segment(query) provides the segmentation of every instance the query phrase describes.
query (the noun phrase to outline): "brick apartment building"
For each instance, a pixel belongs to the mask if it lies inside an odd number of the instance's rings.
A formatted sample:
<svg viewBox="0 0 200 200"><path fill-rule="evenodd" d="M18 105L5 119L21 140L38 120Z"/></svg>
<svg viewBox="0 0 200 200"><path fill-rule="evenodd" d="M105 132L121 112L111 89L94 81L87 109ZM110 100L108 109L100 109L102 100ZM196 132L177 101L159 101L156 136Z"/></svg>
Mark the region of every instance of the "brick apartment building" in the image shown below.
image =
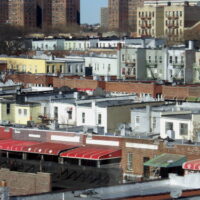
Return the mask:
<svg viewBox="0 0 200 200"><path fill-rule="evenodd" d="M26 27L30 27L34 28L37 27L41 28L48 27L53 27L61 25L78 24L80 23L80 0L72 0L74 1L66 0L61 1L53 0L32 0L28 1L22 0L18 0L12 1L4 0L0 2L0 23L7 23L21 26Z"/></svg>
<svg viewBox="0 0 200 200"><path fill-rule="evenodd" d="M144 1L142 0L109 0L109 7L108 5L109 11L109 28L112 29L118 29L124 31L128 30L136 31L137 12L137 8L138 6L142 6Z"/></svg>
<svg viewBox="0 0 200 200"><path fill-rule="evenodd" d="M137 14L137 36L140 37L164 37L169 39L170 40L175 41L179 41L183 39L184 37L185 30L199 22L200 18L200 10L199 6L194 5L192 6L185 4L187 5L169 5L163 6L162 4L158 6L156 2L155 5L151 4L150 5L146 3L144 6L138 7ZM190 14L193 13L192 15Z"/></svg>
<svg viewBox="0 0 200 200"><path fill-rule="evenodd" d="M6 23L6 21L8 18L8 0L1 0L0 3L0 23Z"/></svg>
<svg viewBox="0 0 200 200"><path fill-rule="evenodd" d="M128 2L127 0L123 1L119 0L109 0L109 28L112 29L118 29L123 30L127 29L128 21L127 22L128 16Z"/></svg>

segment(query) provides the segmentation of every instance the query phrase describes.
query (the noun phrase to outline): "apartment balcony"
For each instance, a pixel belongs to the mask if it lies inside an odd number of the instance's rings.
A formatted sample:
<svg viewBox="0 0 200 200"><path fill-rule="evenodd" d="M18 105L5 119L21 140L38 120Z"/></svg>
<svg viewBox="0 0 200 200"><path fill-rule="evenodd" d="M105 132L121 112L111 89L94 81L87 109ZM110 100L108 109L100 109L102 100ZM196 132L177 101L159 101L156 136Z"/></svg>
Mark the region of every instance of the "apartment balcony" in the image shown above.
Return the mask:
<svg viewBox="0 0 200 200"><path fill-rule="evenodd" d="M172 18L170 19L176 20L180 17L176 16L171 16Z"/></svg>
<svg viewBox="0 0 200 200"><path fill-rule="evenodd" d="M136 63L134 62L128 61L130 62L125 61L125 66L128 67L135 67L136 65Z"/></svg>
<svg viewBox="0 0 200 200"><path fill-rule="evenodd" d="M149 29L152 27L151 24L148 24L145 26Z"/></svg>
<svg viewBox="0 0 200 200"><path fill-rule="evenodd" d="M165 16L170 20L175 20L179 18L178 16Z"/></svg>
<svg viewBox="0 0 200 200"><path fill-rule="evenodd" d="M183 68L184 67L184 63L182 62L178 62L180 63L173 62L172 64L174 68Z"/></svg>
<svg viewBox="0 0 200 200"><path fill-rule="evenodd" d="M179 28L179 25L177 24L167 24L166 26L171 29L174 29Z"/></svg>
<svg viewBox="0 0 200 200"><path fill-rule="evenodd" d="M144 20L148 17L145 16L140 16L141 19Z"/></svg>
<svg viewBox="0 0 200 200"><path fill-rule="evenodd" d="M139 26L143 29L147 28L147 25L146 24L142 24Z"/></svg>
<svg viewBox="0 0 200 200"><path fill-rule="evenodd" d="M158 65L156 61L152 61L150 62L146 62L147 67L150 68L157 68L157 64Z"/></svg>
<svg viewBox="0 0 200 200"><path fill-rule="evenodd" d="M200 70L200 64L196 64L196 62L193 66L194 69L196 70Z"/></svg>

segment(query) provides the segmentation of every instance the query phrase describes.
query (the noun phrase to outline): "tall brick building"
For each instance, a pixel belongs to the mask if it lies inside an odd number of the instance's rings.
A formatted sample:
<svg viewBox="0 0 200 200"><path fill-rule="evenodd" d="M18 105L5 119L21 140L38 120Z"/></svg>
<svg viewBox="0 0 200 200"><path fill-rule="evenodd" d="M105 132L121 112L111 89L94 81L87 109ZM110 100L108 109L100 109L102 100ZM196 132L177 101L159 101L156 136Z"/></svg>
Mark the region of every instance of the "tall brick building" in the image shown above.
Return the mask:
<svg viewBox="0 0 200 200"><path fill-rule="evenodd" d="M144 0L109 0L109 6L108 4L109 10L109 28L112 29L117 29L126 31L127 30L136 31L136 24L137 18L136 20L137 14L137 7L143 5Z"/></svg>
<svg viewBox="0 0 200 200"><path fill-rule="evenodd" d="M109 28L112 29L116 29L123 30L127 29L128 23L128 0L109 0Z"/></svg>
<svg viewBox="0 0 200 200"><path fill-rule="evenodd" d="M0 23L6 23L6 22L8 18L8 0L1 0L0 3Z"/></svg>
<svg viewBox="0 0 200 200"><path fill-rule="evenodd" d="M39 27L39 28L59 26L61 25L64 26L71 24L80 24L80 0L43 0L28 0L30 1L24 0L0 0L0 23L7 23L20 26L27 27Z"/></svg>

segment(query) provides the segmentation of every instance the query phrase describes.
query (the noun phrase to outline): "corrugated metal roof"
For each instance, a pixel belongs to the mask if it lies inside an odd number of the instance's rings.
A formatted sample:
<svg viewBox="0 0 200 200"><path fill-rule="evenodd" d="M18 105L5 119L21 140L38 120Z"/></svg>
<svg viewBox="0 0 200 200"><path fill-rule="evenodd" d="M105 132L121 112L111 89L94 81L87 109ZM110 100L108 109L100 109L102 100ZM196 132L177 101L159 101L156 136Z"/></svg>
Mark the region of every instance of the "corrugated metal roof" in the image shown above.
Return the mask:
<svg viewBox="0 0 200 200"><path fill-rule="evenodd" d="M183 163L182 167L183 169L192 170L196 170L200 171L200 159L195 160L188 161L184 163Z"/></svg>
<svg viewBox="0 0 200 200"><path fill-rule="evenodd" d="M115 158L120 158L121 156L121 149L115 148L100 147L96 146L83 146L85 147L81 147L65 152L60 154L61 157L74 158L84 159L95 160L101 160Z"/></svg>
<svg viewBox="0 0 200 200"><path fill-rule="evenodd" d="M38 144L38 142L32 141L26 141L16 140L11 139L7 140L1 140L0 143L0 150L15 151L23 152L23 148L27 147L27 146L29 147L33 145Z"/></svg>
<svg viewBox="0 0 200 200"><path fill-rule="evenodd" d="M166 168L182 166L182 164L186 161L186 157L182 155L176 154L169 154L166 153L162 154L144 163L145 166L158 167L162 168Z"/></svg>
<svg viewBox="0 0 200 200"><path fill-rule="evenodd" d="M54 143L44 142L46 143L41 143L31 146L24 147L23 150L24 152L33 153L41 154L52 155L58 155L63 151L65 151L78 147L77 145L65 144Z"/></svg>

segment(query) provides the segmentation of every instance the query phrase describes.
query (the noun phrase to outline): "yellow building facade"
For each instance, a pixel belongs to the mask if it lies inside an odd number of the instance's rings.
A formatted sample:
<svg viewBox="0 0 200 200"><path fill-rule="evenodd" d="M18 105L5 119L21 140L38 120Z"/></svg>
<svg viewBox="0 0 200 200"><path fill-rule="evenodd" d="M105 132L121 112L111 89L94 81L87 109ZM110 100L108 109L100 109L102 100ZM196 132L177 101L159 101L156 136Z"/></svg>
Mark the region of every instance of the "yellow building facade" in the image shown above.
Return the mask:
<svg viewBox="0 0 200 200"><path fill-rule="evenodd" d="M163 37L169 39L167 40L175 41L179 41L184 39L184 35L185 29L191 27L200 21L200 6L178 5L170 5L166 6L156 5L145 5L141 7L138 7L137 12L137 36L140 37Z"/></svg>
<svg viewBox="0 0 200 200"><path fill-rule="evenodd" d="M183 40L184 39L184 35L185 29L186 28L193 26L196 23L200 21L200 7L198 6L190 6L184 5L180 6L178 5L175 5L171 6L165 6L164 9L164 29L165 37L175 41Z"/></svg>
<svg viewBox="0 0 200 200"><path fill-rule="evenodd" d="M8 70L12 70L14 71L27 73L38 74L44 74L48 73L52 74L57 73L62 73L64 70L64 64L66 63L62 62L53 60L35 59L17 58L6 57L2 57L1 59L0 57L0 61L7 61L7 66Z"/></svg>
<svg viewBox="0 0 200 200"><path fill-rule="evenodd" d="M164 33L162 28L160 27L163 27L163 17L164 13L163 12L164 8L162 7L144 6L142 7L138 7L137 12L137 36L140 37L162 37Z"/></svg>
<svg viewBox="0 0 200 200"><path fill-rule="evenodd" d="M41 106L38 104L16 104L15 107L15 122L13 123L26 125L28 121L34 121L34 123L40 123L41 121L38 116L41 115Z"/></svg>
<svg viewBox="0 0 200 200"><path fill-rule="evenodd" d="M9 123L14 123L15 119L15 103L8 101L1 101L0 104L0 120L1 122L6 121L11 122Z"/></svg>

